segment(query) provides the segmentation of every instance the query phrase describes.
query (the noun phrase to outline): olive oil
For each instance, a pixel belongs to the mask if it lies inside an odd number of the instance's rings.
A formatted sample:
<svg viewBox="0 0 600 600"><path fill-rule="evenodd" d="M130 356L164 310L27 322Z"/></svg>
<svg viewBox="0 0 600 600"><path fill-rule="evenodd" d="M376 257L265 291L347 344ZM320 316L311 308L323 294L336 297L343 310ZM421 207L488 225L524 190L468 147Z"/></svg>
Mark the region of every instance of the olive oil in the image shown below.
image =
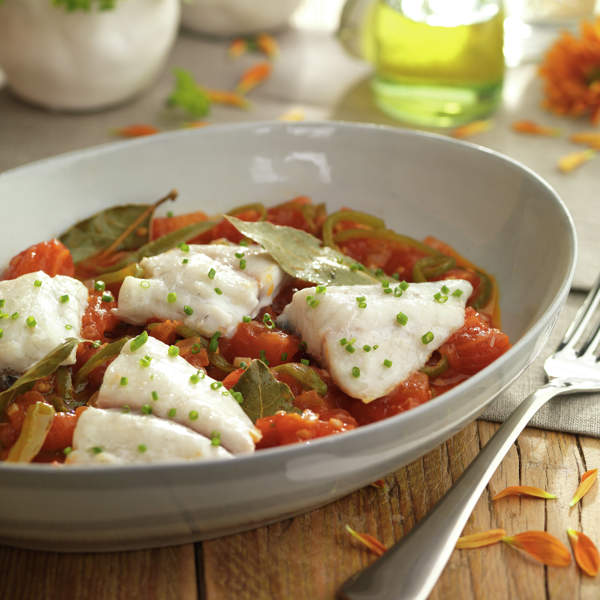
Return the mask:
<svg viewBox="0 0 600 600"><path fill-rule="evenodd" d="M380 0L372 5L363 33L363 54L376 65L376 73L372 85L376 103L385 112L396 118L421 125L449 127L487 116L495 109L500 99L504 72L503 41L503 15L499 3L482 0Z"/></svg>

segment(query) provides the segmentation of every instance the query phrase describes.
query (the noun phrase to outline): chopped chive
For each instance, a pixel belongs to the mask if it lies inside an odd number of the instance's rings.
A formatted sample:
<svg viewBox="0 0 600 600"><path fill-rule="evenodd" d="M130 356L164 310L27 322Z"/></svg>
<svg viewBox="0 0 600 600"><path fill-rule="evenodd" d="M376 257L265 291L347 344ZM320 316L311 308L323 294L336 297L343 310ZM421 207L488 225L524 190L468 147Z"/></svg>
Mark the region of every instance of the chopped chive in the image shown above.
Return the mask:
<svg viewBox="0 0 600 600"><path fill-rule="evenodd" d="M177 357L179 354L179 347L178 347L175 345L171 345L168 349L168 355L171 357Z"/></svg>
<svg viewBox="0 0 600 600"><path fill-rule="evenodd" d="M263 322L267 328L272 329L276 326L270 314L266 312L263 316Z"/></svg>
<svg viewBox="0 0 600 600"><path fill-rule="evenodd" d="M173 211L167 211L166 216L169 218L173 218L174 215Z"/></svg>
<svg viewBox="0 0 600 600"><path fill-rule="evenodd" d="M404 292L409 286L409 284L405 281L404 280L400 282L399 286Z"/></svg>
<svg viewBox="0 0 600 600"><path fill-rule="evenodd" d="M34 286L37 287L41 287L42 285L42 281L40 280L35 280L34 282Z"/></svg>
<svg viewBox="0 0 600 600"><path fill-rule="evenodd" d="M462 296L463 292L461 289L457 289L452 292L452 296L457 297L458 297Z"/></svg>
<svg viewBox="0 0 600 600"><path fill-rule="evenodd" d="M68 446L63 449L63 453L66 457L67 456L72 452L72 447L70 446Z"/></svg>
<svg viewBox="0 0 600 600"><path fill-rule="evenodd" d="M283 361L287 361L288 357L288 353L287 352L283 352L280 357L280 360Z"/></svg>
<svg viewBox="0 0 600 600"><path fill-rule="evenodd" d="M4 337L3 336L3 329L0 328L0 338Z"/></svg>
<svg viewBox="0 0 600 600"><path fill-rule="evenodd" d="M8 313L0 312L0 319L1 319L5 318L9 316Z"/></svg>
<svg viewBox="0 0 600 600"><path fill-rule="evenodd" d="M218 349L218 343L219 339L222 335L220 331L216 331L211 337L209 342L208 349L209 352L216 352Z"/></svg>
<svg viewBox="0 0 600 600"><path fill-rule="evenodd" d="M423 344L427 344L434 340L434 334L430 331L426 332L421 338L421 340Z"/></svg>
<svg viewBox="0 0 600 600"><path fill-rule="evenodd" d="M377 268L375 272L375 276L379 277L385 274L383 269L379 268Z"/></svg>
<svg viewBox="0 0 600 600"><path fill-rule="evenodd" d="M15 312L10 315L11 320L15 320L19 317L19 313L17 312Z"/></svg>
<svg viewBox="0 0 600 600"><path fill-rule="evenodd" d="M400 286L396 286L394 289L394 296L396 297L400 297L403 295L403 291Z"/></svg>
<svg viewBox="0 0 600 600"><path fill-rule="evenodd" d="M29 316L28 318L27 316L26 323L27 327L32 328L33 328L37 325L37 321L36 320L33 316Z"/></svg>
<svg viewBox="0 0 600 600"><path fill-rule="evenodd" d="M386 294L391 294L393 292L392 288L388 287L387 287L383 289L383 292Z"/></svg>
<svg viewBox="0 0 600 600"><path fill-rule="evenodd" d="M365 302L362 302L358 303L358 308L363 309L365 309L367 307L367 303Z"/></svg>
<svg viewBox="0 0 600 600"><path fill-rule="evenodd" d="M310 365L310 361L308 359L304 359L304 358L300 360L301 364L306 365L304 366L308 366Z"/></svg>
<svg viewBox="0 0 600 600"><path fill-rule="evenodd" d="M230 392L233 398L240 404L242 404L244 400L242 395L241 392L233 390L230 391Z"/></svg>
<svg viewBox="0 0 600 600"><path fill-rule="evenodd" d="M194 373L196 374L191 375L189 379L190 383L195 384L197 384L200 380L199 374L198 373Z"/></svg>
<svg viewBox="0 0 600 600"><path fill-rule="evenodd" d="M189 263L189 259L188 258L184 258L183 260L182 258L182 264L184 264L184 265Z"/></svg>
<svg viewBox="0 0 600 600"><path fill-rule="evenodd" d="M214 268L211 268L208 273L208 276L211 280L215 278L216 272Z"/></svg>
<svg viewBox="0 0 600 600"><path fill-rule="evenodd" d="M366 352L370 352L372 348L370 345L363 345L362 349Z"/></svg>
<svg viewBox="0 0 600 600"><path fill-rule="evenodd" d="M396 316L396 321L401 325L406 325L408 321L408 319L407 315L402 312L399 312Z"/></svg>
<svg viewBox="0 0 600 600"><path fill-rule="evenodd" d="M439 292L438 291L435 295L434 293L434 298L435 302L442 304L448 301L448 296L446 295L444 295Z"/></svg>
<svg viewBox="0 0 600 600"><path fill-rule="evenodd" d="M65 294L66 295L62 295L59 299L59 302L64 304L65 303L69 302L69 295Z"/></svg>
<svg viewBox="0 0 600 600"><path fill-rule="evenodd" d="M221 444L220 432L216 431L212 431L214 432L211 432L211 445L214 446L220 446Z"/></svg>
<svg viewBox="0 0 600 600"><path fill-rule="evenodd" d="M191 353L193 354L197 354L203 349L201 344L197 344L199 343L192 345L191 349Z"/></svg>
<svg viewBox="0 0 600 600"><path fill-rule="evenodd" d="M265 350L260 350L259 355L260 360L264 362L267 366L269 366L269 362L266 356Z"/></svg>
<svg viewBox="0 0 600 600"><path fill-rule="evenodd" d="M96 340L91 342L93 348L95 349L99 348L102 344L103 343L99 340Z"/></svg>
<svg viewBox="0 0 600 600"><path fill-rule="evenodd" d="M220 393L222 394L220 395L225 396L229 396L230 394L230 392L226 389Z"/></svg>
<svg viewBox="0 0 600 600"><path fill-rule="evenodd" d="M184 305L183 310L185 314L189 316L193 314L194 311L193 310L189 305Z"/></svg>
<svg viewBox="0 0 600 600"><path fill-rule="evenodd" d="M244 253L242 252L236 252L235 255L236 258L240 259L244 257Z"/></svg>
<svg viewBox="0 0 600 600"><path fill-rule="evenodd" d="M249 244L248 245L248 241L245 240L241 240L239 243L240 247L241 246L247 247Z"/></svg>
<svg viewBox="0 0 600 600"><path fill-rule="evenodd" d="M175 303L177 299L177 296L175 292L169 292L167 295L167 302L170 303Z"/></svg>
<svg viewBox="0 0 600 600"><path fill-rule="evenodd" d="M316 287L316 293L318 294L322 294L326 293L327 287L322 285Z"/></svg>
<svg viewBox="0 0 600 600"><path fill-rule="evenodd" d="M189 253L189 245L183 242L178 245L178 246L180 250L187 253L188 251Z"/></svg>
<svg viewBox="0 0 600 600"><path fill-rule="evenodd" d="M74 327L73 326L69 324L65 324L65 328L66 330L70 330Z"/></svg>
<svg viewBox="0 0 600 600"><path fill-rule="evenodd" d="M103 447L95 446L89 449L94 454L98 454L102 453L103 449L101 448Z"/></svg>
<svg viewBox="0 0 600 600"><path fill-rule="evenodd" d="M146 280L144 280L140 282L140 287L144 289L149 289L151 286L150 282Z"/></svg>
<svg viewBox="0 0 600 600"><path fill-rule="evenodd" d="M383 366L390 368L392 365L392 361L386 358L383 362Z"/></svg>
<svg viewBox="0 0 600 600"><path fill-rule="evenodd" d="M150 366L152 359L152 357L148 355L145 355L144 357L139 360L139 362L140 366L146 368Z"/></svg>
<svg viewBox="0 0 600 600"><path fill-rule="evenodd" d="M137 350L143 346L148 340L149 335L147 331L144 331L139 335L132 341L130 345L130 349L132 352Z"/></svg>
<svg viewBox="0 0 600 600"><path fill-rule="evenodd" d="M446 295L450 293L450 289L445 285L443 285L441 289L441 292Z"/></svg>
<svg viewBox="0 0 600 600"><path fill-rule="evenodd" d="M252 318L249 316L243 316L242 321L245 323L251 322Z"/></svg>
<svg viewBox="0 0 600 600"><path fill-rule="evenodd" d="M97 291L104 291L106 287L105 283L101 280L97 280L94 284L94 289Z"/></svg>
<svg viewBox="0 0 600 600"><path fill-rule="evenodd" d="M243 369L246 369L248 365L247 364L245 361L241 361L239 364L239 367Z"/></svg>
<svg viewBox="0 0 600 600"><path fill-rule="evenodd" d="M239 262L239 267L242 271L243 270L246 268L247 264L246 259L241 259Z"/></svg>
<svg viewBox="0 0 600 600"><path fill-rule="evenodd" d="M317 299L314 299L314 298L310 300L309 305L312 308L316 308L320 303L321 302Z"/></svg>
<svg viewBox="0 0 600 600"><path fill-rule="evenodd" d="M399 274L397 273L393 273L392 276L394 279L399 280Z"/></svg>
<svg viewBox="0 0 600 600"><path fill-rule="evenodd" d="M141 406L141 412L144 414L148 415L152 414L153 410L152 408L149 404L145 404Z"/></svg>
<svg viewBox="0 0 600 600"><path fill-rule="evenodd" d="M389 287L390 283L389 280L382 280L381 285L385 288Z"/></svg>
<svg viewBox="0 0 600 600"><path fill-rule="evenodd" d="M157 391L153 391L152 390L151 395L153 401L157 401L159 397Z"/></svg>
<svg viewBox="0 0 600 600"><path fill-rule="evenodd" d="M223 292L220 288L216 287L217 288L214 288L215 293L218 295L222 295L223 293Z"/></svg>
<svg viewBox="0 0 600 600"><path fill-rule="evenodd" d="M345 346L348 342L348 341L345 337L339 340L340 345Z"/></svg>
<svg viewBox="0 0 600 600"><path fill-rule="evenodd" d="M120 386L126 386L128 383L128 378L124 376L120 378Z"/></svg>
<svg viewBox="0 0 600 600"><path fill-rule="evenodd" d="M122 409L121 407L121 412L125 414L130 413L130 409L129 405L123 405Z"/></svg>
<svg viewBox="0 0 600 600"><path fill-rule="evenodd" d="M215 381L210 384L210 388L213 390L217 390L224 385L223 384L221 381Z"/></svg>
<svg viewBox="0 0 600 600"><path fill-rule="evenodd" d="M170 418L172 418L176 416L176 409L174 408L170 408L167 414Z"/></svg>
<svg viewBox="0 0 600 600"><path fill-rule="evenodd" d="M359 367L354 366L352 369L352 376L356 378L360 377L360 371Z"/></svg>
<svg viewBox="0 0 600 600"><path fill-rule="evenodd" d="M102 301L106 303L113 302L114 300L113 294L109 292L102 294Z"/></svg>
<svg viewBox="0 0 600 600"><path fill-rule="evenodd" d="M137 448L139 453L145 453L147 450L147 446L144 444L139 444Z"/></svg>
<svg viewBox="0 0 600 600"><path fill-rule="evenodd" d="M379 347L380 346L376 344L373 346L373 350L377 350Z"/></svg>
<svg viewBox="0 0 600 600"><path fill-rule="evenodd" d="M5 299L0 299L0 308L3 308L5 304Z"/></svg>
<svg viewBox="0 0 600 600"><path fill-rule="evenodd" d="M357 271L359 269L359 265L356 263L350 265L350 270L353 271Z"/></svg>
<svg viewBox="0 0 600 600"><path fill-rule="evenodd" d="M191 411L190 411L188 415L189 419L193 421L198 419L199 415L197 411L193 410Z"/></svg>
<svg viewBox="0 0 600 600"><path fill-rule="evenodd" d="M355 347L350 343L349 343L345 346L345 350L350 353L354 353L355 351Z"/></svg>

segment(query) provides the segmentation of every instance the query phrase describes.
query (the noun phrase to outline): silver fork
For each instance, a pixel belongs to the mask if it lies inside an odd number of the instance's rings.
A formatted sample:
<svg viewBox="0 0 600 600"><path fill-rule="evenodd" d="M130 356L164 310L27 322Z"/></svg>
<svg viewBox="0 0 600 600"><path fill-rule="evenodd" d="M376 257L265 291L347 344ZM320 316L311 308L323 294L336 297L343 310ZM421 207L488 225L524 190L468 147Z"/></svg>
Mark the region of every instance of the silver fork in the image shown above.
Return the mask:
<svg viewBox="0 0 600 600"><path fill-rule="evenodd" d="M524 400L508 418L448 492L427 516L420 521L408 534L393 546L380 558L364 570L348 579L338 591L337 598L343 600L425 600L439 578L476 503L491 477L514 442L536 412L551 399L561 394L600 391L600 358L596 350L600 343L600 324L590 336L585 336L585 331L600 305L600 280L599 276L554 354L545 361L544 368L548 382Z"/></svg>

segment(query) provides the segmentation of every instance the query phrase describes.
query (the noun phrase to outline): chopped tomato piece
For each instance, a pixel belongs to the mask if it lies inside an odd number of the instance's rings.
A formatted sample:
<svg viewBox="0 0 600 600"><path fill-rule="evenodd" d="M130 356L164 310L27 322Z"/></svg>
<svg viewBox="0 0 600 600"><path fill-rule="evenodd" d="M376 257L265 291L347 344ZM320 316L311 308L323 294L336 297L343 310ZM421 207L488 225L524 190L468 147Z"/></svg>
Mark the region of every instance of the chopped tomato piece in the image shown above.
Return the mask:
<svg viewBox="0 0 600 600"><path fill-rule="evenodd" d="M406 411L427 402L431 399L428 376L420 372L416 372L398 385L390 394L366 404L357 399L353 399L347 404L347 409L361 425L381 420Z"/></svg>
<svg viewBox="0 0 600 600"><path fill-rule="evenodd" d="M153 323L149 325L148 330L149 335L161 341L166 344L170 345L174 344L177 336L176 328L181 325L181 321L169 320L165 320L165 321Z"/></svg>
<svg viewBox="0 0 600 600"><path fill-rule="evenodd" d="M102 298L103 292L91 291L88 297L88 305L82 319L82 325L81 334L83 338L90 340L98 340L105 341L105 333L113 330L119 325L120 321L112 310L117 307L117 301L105 302Z"/></svg>
<svg viewBox="0 0 600 600"><path fill-rule="evenodd" d="M56 275L61 275L74 276L74 266L72 257L70 251L61 242L56 239L36 244L28 248L12 258L7 268L2 277L4 279L14 279L22 275L40 270L52 277Z"/></svg>
<svg viewBox="0 0 600 600"><path fill-rule="evenodd" d="M240 323L231 338L220 340L220 350L231 363L236 356L266 359L271 367L291 361L298 351L300 346L300 339L296 336L275 329L271 330L261 323L254 321L246 323Z"/></svg>
<svg viewBox="0 0 600 600"><path fill-rule="evenodd" d="M304 196L300 196L290 201L275 207L269 208L267 212L267 220L274 224L292 227L306 231L311 232L311 226L307 221L302 211L302 207L311 203L311 199Z"/></svg>
<svg viewBox="0 0 600 600"><path fill-rule="evenodd" d="M214 227L196 238L191 242L202 244L208 243L214 240L224 238L234 243L238 243L245 237L230 223L225 218ZM241 220L251 222L260 220L261 214L255 210L249 210L236 214L235 217Z"/></svg>
<svg viewBox="0 0 600 600"><path fill-rule="evenodd" d="M196 337L182 339L176 344L180 350L179 355L195 367L199 368L208 366L209 362L207 350L200 344L200 338Z"/></svg>
<svg viewBox="0 0 600 600"><path fill-rule="evenodd" d="M257 445L257 449L300 442L305 442L309 440L357 428L356 420L346 411L342 409L336 409L325 413L320 417L311 411L306 409L302 414L279 412L272 416L260 418L256 423L263 436L261 440Z"/></svg>
<svg viewBox="0 0 600 600"><path fill-rule="evenodd" d="M196 211L196 212L169 217L157 217L153 219L151 231L152 231L151 238L153 240L180 229L189 225L205 221L208 219L207 215L201 211Z"/></svg>
<svg viewBox="0 0 600 600"><path fill-rule="evenodd" d="M244 373L245 369L240 368L230 373L224 378L222 382L224 386L228 389L230 389L235 386L238 382L242 374Z"/></svg>
<svg viewBox="0 0 600 600"><path fill-rule="evenodd" d="M471 375L476 373L490 364L510 348L510 343L507 335L498 329L491 327L481 315L471 307L467 307L465 314L465 321L463 327L449 338L439 349L440 354L447 358L451 368L460 373Z"/></svg>

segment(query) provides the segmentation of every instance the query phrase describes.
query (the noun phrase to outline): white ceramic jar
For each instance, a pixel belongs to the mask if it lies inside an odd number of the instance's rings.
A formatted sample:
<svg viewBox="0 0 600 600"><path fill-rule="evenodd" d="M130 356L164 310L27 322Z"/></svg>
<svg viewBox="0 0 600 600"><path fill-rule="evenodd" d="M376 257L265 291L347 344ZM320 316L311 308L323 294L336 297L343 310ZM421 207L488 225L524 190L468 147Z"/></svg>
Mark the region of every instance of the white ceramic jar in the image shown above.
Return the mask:
<svg viewBox="0 0 600 600"><path fill-rule="evenodd" d="M5 0L0 6L0 65L5 72L8 84L15 94L30 102L52 109L67 110L95 110L121 102L136 94L151 83L162 67L175 39L179 23L180 11L179 0L119 0L114 10L66 11L62 6L54 6L51 0Z"/></svg>
<svg viewBox="0 0 600 600"><path fill-rule="evenodd" d="M261 0L257 2L252 2L248 0L183 0L182 7L182 23L186 28L204 34L221 36L244 35L279 29L286 26L292 14L299 5L302 0Z"/></svg>

